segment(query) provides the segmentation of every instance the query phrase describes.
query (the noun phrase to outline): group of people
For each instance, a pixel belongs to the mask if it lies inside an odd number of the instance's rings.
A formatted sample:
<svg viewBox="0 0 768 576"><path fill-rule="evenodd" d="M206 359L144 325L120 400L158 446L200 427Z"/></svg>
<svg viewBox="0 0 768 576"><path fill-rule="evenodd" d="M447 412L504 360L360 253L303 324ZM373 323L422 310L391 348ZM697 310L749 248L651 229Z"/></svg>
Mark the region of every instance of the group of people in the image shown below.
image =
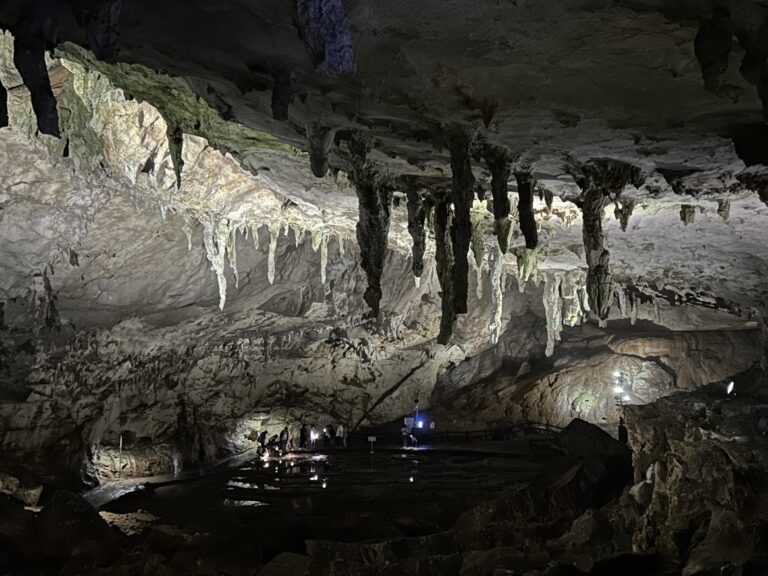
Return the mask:
<svg viewBox="0 0 768 576"><path fill-rule="evenodd" d="M318 447L318 443L322 438L322 447L328 450L333 444L337 448L346 448L348 431L345 426L340 423L336 426L329 424L320 430L313 424L302 423L299 430L298 449L314 449ZM257 438L258 448L259 453L262 454L267 450L284 454L297 448L287 426L285 426L279 434L270 435L266 429L262 430Z"/></svg>

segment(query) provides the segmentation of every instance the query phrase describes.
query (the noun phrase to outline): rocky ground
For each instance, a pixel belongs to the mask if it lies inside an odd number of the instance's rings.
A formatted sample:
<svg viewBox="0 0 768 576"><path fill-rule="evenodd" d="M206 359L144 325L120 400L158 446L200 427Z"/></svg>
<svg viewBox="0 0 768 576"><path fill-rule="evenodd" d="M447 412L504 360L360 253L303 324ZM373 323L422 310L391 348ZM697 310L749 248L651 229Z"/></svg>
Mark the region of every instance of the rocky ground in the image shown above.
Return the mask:
<svg viewBox="0 0 768 576"><path fill-rule="evenodd" d="M150 513L99 513L70 491L49 495L41 513L31 512L16 498L4 495L0 534L6 566L21 565L37 573L86 574L223 574L298 575L417 574L421 575L576 574L763 574L768 567L768 551L762 538L768 518L764 483L768 482L768 464L765 460L768 417L763 383L744 378L729 397L723 385L711 385L694 392L680 393L625 411L629 445L618 442L597 427L576 419L555 438L555 450L531 455L545 466L532 481L523 479L461 515L452 529L433 534L348 543L314 539L306 542L306 554L285 551L264 565L217 546L217 534L193 533L168 524ZM483 470L491 479L494 470Z"/></svg>

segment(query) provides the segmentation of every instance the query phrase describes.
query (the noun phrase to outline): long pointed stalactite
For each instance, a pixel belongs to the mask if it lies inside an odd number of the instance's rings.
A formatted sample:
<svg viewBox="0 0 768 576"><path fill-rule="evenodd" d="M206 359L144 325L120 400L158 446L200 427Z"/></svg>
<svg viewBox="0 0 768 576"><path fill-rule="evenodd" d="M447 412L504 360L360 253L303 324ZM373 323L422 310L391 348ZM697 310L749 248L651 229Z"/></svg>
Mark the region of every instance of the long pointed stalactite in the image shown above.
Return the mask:
<svg viewBox="0 0 768 576"><path fill-rule="evenodd" d="M583 239L588 270L587 279L587 291L590 307L601 320L605 320L609 315L613 296L613 283L610 268L610 253L605 247L605 236L602 225L603 210L609 202L618 198L626 185L630 183L639 187L643 180L641 171L636 167L623 162L609 159L590 160L582 166L577 178L577 182L584 192L583 208Z"/></svg>
<svg viewBox="0 0 768 576"><path fill-rule="evenodd" d="M519 210L520 227L523 233L526 243L526 249L535 249L538 245L538 236L536 222L533 207L535 180L529 171L520 170L515 172L515 176L517 184L519 197L518 212Z"/></svg>
<svg viewBox="0 0 768 576"><path fill-rule="evenodd" d="M366 274L368 284L363 297L370 308L371 317L378 317L382 295L381 282L388 245L392 191L372 164L365 160L371 144L365 137L354 135L347 141L352 157L352 175L358 201L359 219L356 228L356 234L361 253L361 265Z"/></svg>
<svg viewBox="0 0 768 576"><path fill-rule="evenodd" d="M435 192L434 225L436 245L436 267L438 278L441 288L441 304L442 310L439 333L436 341L441 344L447 344L452 335L456 318L456 314L454 302L455 295L454 272L455 261L451 236L451 212L446 191Z"/></svg>
<svg viewBox="0 0 768 576"><path fill-rule="evenodd" d="M485 147L484 154L486 165L492 177L491 186L493 201L494 228L502 254L507 252L511 223L509 216L511 208L508 193L508 183L511 173L511 154L503 147L489 145Z"/></svg>
<svg viewBox="0 0 768 576"><path fill-rule="evenodd" d="M424 266L423 259L426 246L426 235L425 224L427 213L424 198L418 189L408 189L407 193L408 231L413 240L412 255L412 272L416 278L420 278L423 272Z"/></svg>
<svg viewBox="0 0 768 576"><path fill-rule="evenodd" d="M453 268L454 290L454 309L457 314L467 313L468 281L469 266L468 259L468 253L472 234L471 215L471 210L476 182L471 167L471 148L473 141L473 133L469 128L456 126L451 129L447 136L447 142L450 154L453 179L452 184L452 198L455 212L453 224L451 228L454 262Z"/></svg>

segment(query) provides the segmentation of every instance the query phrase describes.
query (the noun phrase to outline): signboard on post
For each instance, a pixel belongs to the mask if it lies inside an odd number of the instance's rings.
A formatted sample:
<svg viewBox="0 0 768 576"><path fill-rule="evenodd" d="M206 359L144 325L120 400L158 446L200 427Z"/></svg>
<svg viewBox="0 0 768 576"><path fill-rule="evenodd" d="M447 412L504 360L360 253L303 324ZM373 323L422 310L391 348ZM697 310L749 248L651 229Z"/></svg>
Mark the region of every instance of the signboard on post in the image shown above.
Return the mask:
<svg viewBox="0 0 768 576"><path fill-rule="evenodd" d="M370 454L374 454L374 447L373 449L374 444L377 440L377 437L375 436L368 436L368 441L370 444Z"/></svg>

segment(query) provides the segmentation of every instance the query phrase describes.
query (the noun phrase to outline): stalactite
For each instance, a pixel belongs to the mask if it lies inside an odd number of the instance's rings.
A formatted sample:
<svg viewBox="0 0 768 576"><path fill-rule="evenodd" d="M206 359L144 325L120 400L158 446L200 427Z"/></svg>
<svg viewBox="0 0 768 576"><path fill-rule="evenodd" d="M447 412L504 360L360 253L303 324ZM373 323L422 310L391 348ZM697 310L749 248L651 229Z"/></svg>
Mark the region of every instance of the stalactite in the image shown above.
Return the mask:
<svg viewBox="0 0 768 576"><path fill-rule="evenodd" d="M425 229L426 211L423 197L419 190L409 189L407 194L408 230L413 242L412 247L412 270L413 274L416 278L420 278L423 272L424 266L423 260L426 244L426 233Z"/></svg>
<svg viewBox="0 0 768 576"><path fill-rule="evenodd" d="M227 285L225 269L227 263L226 254L227 241L229 234L229 226L227 220L216 221L210 219L203 222L204 229L203 232L204 244L207 257L217 277L218 289L220 298L219 307L222 311L226 302L227 289Z"/></svg>
<svg viewBox="0 0 768 576"><path fill-rule="evenodd" d="M272 117L276 120L284 121L288 119L289 108L294 98L294 90L292 73L280 67L276 67L272 71L273 86L271 102Z"/></svg>
<svg viewBox="0 0 768 576"><path fill-rule="evenodd" d="M624 162L611 159L593 159L581 166L579 170L572 174L584 192L582 211L583 217L583 239L588 270L587 281L587 291L590 308L602 322L608 317L613 297L613 284L610 269L610 253L605 247L605 237L602 225L603 212L608 201L617 199L626 185L631 184L637 187L642 186L643 178L640 169Z"/></svg>
<svg viewBox="0 0 768 576"><path fill-rule="evenodd" d="M58 12L59 8L57 0L27 0L20 4L20 11L14 30L14 64L31 96L32 106L37 119L38 130L42 133L57 137L60 137L59 122L56 99L53 93L45 61L45 48L52 48L55 43L56 30L58 25Z"/></svg>
<svg viewBox="0 0 768 576"><path fill-rule="evenodd" d="M274 284L276 261L276 251L279 233L279 231L273 231L271 227L267 226L270 240L269 242L268 263L268 280L270 284Z"/></svg>
<svg viewBox="0 0 768 576"><path fill-rule="evenodd" d="M236 289L239 289L239 275L237 265L237 250L236 252L238 228L232 228L227 239L227 255L230 268L232 269L235 280Z"/></svg>
<svg viewBox="0 0 768 576"><path fill-rule="evenodd" d="M451 222L451 214L448 203L444 194L439 194L434 208L434 223L436 243L436 267L441 290L441 306L442 310L440 326L437 342L441 344L447 344L451 338L456 318L456 313L454 303L454 262L453 247L450 236Z"/></svg>
<svg viewBox="0 0 768 576"><path fill-rule="evenodd" d="M447 142L450 153L452 174L452 198L454 206L454 219L451 232L453 247L454 308L457 314L467 313L468 279L469 268L468 261L468 255L471 237L471 208L474 197L475 181L471 166L471 147L474 135L467 127L454 126L447 135Z"/></svg>
<svg viewBox="0 0 768 576"><path fill-rule="evenodd" d="M508 183L511 173L511 167L512 157L509 151L505 148L497 146L485 146L484 155L487 167L492 176L491 187L493 202L494 226L498 242L502 253L506 253L508 248L509 236L511 230L510 209L510 203L508 191Z"/></svg>
<svg viewBox="0 0 768 576"><path fill-rule="evenodd" d="M616 199L614 207L614 214L616 218L620 223L621 231L626 232L629 220L633 212L635 205L634 199L623 199L619 197Z"/></svg>
<svg viewBox="0 0 768 576"><path fill-rule="evenodd" d="M542 250L538 248L532 250L527 248L520 247L515 249L518 273L518 285L520 293L524 292L525 285L532 279L536 280L537 276L539 260L544 256Z"/></svg>
<svg viewBox="0 0 768 576"><path fill-rule="evenodd" d="M333 131L330 127L317 123L311 123L306 126L306 137L307 149L310 159L310 164L313 175L319 178L325 177L328 171L329 165L329 153L331 145L333 141Z"/></svg>
<svg viewBox="0 0 768 576"><path fill-rule="evenodd" d="M9 124L7 93L7 91L0 80L0 128L7 127Z"/></svg>
<svg viewBox="0 0 768 576"><path fill-rule="evenodd" d="M583 211L583 238L588 268L587 290L591 309L595 311L599 318L604 320L609 314L613 294L612 277L610 271L610 254L604 246L605 239L602 224L602 216L606 201L603 191L596 187L587 190L584 198Z"/></svg>
<svg viewBox="0 0 768 576"><path fill-rule="evenodd" d="M726 199L718 199L718 206L717 213L725 222L729 222L730 208L730 200Z"/></svg>
<svg viewBox="0 0 768 576"><path fill-rule="evenodd" d="M545 352L546 356L551 356L554 352L556 342L560 341L560 335L563 329L561 300L560 293L561 275L556 273L545 274L545 279L543 297L547 328L547 343Z"/></svg>
<svg viewBox="0 0 768 576"><path fill-rule="evenodd" d="M681 205L680 212L680 218L683 223L686 226L695 222L695 206L689 205Z"/></svg>
<svg viewBox="0 0 768 576"><path fill-rule="evenodd" d="M326 275L328 259L328 245L329 239L328 235L323 235L320 248L321 260L321 280L322 284L326 284Z"/></svg>
<svg viewBox="0 0 768 576"><path fill-rule="evenodd" d="M501 330L501 323L503 308L503 290L502 275L504 259L504 255L500 245L495 242L489 253L490 284L491 286L491 319L489 325L490 339L493 344L498 343Z"/></svg>
<svg viewBox="0 0 768 576"><path fill-rule="evenodd" d="M532 250L538 247L538 238L537 227L533 209L534 191L536 181L532 176L529 171L521 170L515 172L515 176L517 184L519 197L518 207L520 227L525 238L527 248Z"/></svg>

